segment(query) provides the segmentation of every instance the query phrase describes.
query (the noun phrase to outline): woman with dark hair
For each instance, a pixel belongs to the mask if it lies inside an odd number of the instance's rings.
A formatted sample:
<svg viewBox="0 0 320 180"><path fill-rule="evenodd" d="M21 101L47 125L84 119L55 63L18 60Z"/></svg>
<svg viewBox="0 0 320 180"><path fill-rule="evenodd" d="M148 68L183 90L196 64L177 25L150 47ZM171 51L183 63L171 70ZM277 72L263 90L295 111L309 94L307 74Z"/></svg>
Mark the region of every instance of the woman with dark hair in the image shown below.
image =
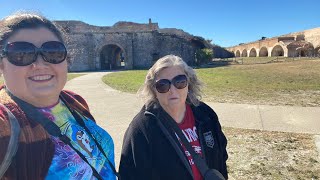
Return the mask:
<svg viewBox="0 0 320 180"><path fill-rule="evenodd" d="M62 35L54 23L43 17L32 13L20 13L6 17L0 21L0 70L4 78L4 85L0 87L0 166L0 179L108 179L112 180L116 179L114 165L114 145L112 139L108 133L96 124L94 119L90 113L86 101L80 96L70 91L63 90L67 80L67 50L64 44ZM17 138L15 143L13 137Z"/></svg>
<svg viewBox="0 0 320 180"><path fill-rule="evenodd" d="M185 63L180 57L172 55L168 55L159 59L149 70L146 77L144 85L141 89L140 94L145 97L146 102L144 106L141 110L134 118L127 130L124 138L119 171L122 179L143 180L175 180L228 179L226 161L228 157L226 149L227 141L222 131L216 113L207 105L200 101L201 95L201 83L198 79L194 70Z"/></svg>

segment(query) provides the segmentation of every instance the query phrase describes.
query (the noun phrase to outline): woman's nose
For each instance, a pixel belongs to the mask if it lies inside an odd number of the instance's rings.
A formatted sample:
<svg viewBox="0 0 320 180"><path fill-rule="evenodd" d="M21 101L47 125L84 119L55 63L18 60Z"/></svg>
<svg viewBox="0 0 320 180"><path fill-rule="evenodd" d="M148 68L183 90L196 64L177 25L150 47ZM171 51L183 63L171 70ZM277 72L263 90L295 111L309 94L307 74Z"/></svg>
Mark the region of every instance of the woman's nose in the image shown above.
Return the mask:
<svg viewBox="0 0 320 180"><path fill-rule="evenodd" d="M39 53L37 53L36 61L31 64L34 66L38 66L36 67L41 66L46 66L48 62L46 62L43 58L43 56Z"/></svg>
<svg viewBox="0 0 320 180"><path fill-rule="evenodd" d="M173 93L177 91L177 88L172 84L174 83L171 83L169 91L171 93Z"/></svg>

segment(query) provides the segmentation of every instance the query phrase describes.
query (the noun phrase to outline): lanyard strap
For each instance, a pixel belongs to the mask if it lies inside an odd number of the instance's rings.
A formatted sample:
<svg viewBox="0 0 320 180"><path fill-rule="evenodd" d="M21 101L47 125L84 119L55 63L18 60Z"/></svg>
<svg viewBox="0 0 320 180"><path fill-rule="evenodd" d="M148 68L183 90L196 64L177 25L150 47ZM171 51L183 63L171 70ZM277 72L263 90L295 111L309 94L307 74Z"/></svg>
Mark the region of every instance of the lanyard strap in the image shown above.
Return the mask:
<svg viewBox="0 0 320 180"><path fill-rule="evenodd" d="M16 153L18 148L18 144L20 132L20 126L17 119L15 117L11 112L5 105L1 104L0 105L0 106L4 108L6 110L10 124L10 129L11 133L10 138L7 149L6 153L2 162L0 166L0 179L1 179L9 167Z"/></svg>
<svg viewBox="0 0 320 180"><path fill-rule="evenodd" d="M78 113L74 110L69 107L68 103L64 98L63 96L59 96L66 105L69 110L72 114L75 119L80 125L80 126L84 128L85 130L90 136L94 141L100 151L101 152L102 152L106 159L114 174L119 178L120 176L115 169L114 165L112 163L107 156L102 147L100 144L92 134L88 128L85 124L83 120L84 117L80 117L79 113Z"/></svg>
<svg viewBox="0 0 320 180"><path fill-rule="evenodd" d="M62 134L60 129L55 123L51 121L41 113L35 109L37 108L15 96L9 91L7 89L7 92L10 96L19 106L24 112L28 118L33 120L37 122L44 127L49 134L60 139L63 142L71 147L91 168L95 177L100 180L102 178L95 168L91 165L81 152L78 151L71 143L71 142L70 138L65 135Z"/></svg>
<svg viewBox="0 0 320 180"><path fill-rule="evenodd" d="M224 179L224 178L220 172L214 169L210 169L203 158L198 154L196 153L189 143L186 138L183 134L181 129L178 127L177 123L173 120L169 114L167 114L163 109L164 118L162 118L165 126L168 128L171 128L178 136L181 141L185 147L189 152L193 158L193 159L201 174L204 179L207 175L207 174L213 171L214 172L212 178L216 180L219 180Z"/></svg>

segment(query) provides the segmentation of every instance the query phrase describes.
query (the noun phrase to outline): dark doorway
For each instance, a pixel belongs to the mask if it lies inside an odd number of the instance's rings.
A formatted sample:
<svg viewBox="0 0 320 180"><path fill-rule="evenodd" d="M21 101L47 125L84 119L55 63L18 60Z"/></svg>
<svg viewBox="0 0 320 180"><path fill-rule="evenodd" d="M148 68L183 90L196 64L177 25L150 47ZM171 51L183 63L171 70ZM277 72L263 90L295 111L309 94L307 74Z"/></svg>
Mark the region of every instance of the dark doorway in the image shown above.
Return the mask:
<svg viewBox="0 0 320 180"><path fill-rule="evenodd" d="M124 69L125 67L125 59L124 52L119 46L112 44L111 45L107 45L103 47L100 53L100 60L101 70L111 70Z"/></svg>
<svg viewBox="0 0 320 180"><path fill-rule="evenodd" d="M283 48L279 45L276 45L272 50L271 55L272 57L279 56L284 56L284 52Z"/></svg>

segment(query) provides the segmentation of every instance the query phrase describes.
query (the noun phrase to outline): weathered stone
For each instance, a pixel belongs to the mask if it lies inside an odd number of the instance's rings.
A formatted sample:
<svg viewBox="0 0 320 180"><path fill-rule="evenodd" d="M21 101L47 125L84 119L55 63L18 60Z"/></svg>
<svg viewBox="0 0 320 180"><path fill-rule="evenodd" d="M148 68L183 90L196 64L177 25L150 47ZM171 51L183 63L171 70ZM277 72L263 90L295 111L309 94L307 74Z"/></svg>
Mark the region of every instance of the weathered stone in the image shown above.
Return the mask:
<svg viewBox="0 0 320 180"><path fill-rule="evenodd" d="M86 71L103 70L118 69L122 68L127 69L134 69L147 68L151 67L156 60L163 56L170 54L174 54L183 58L189 65L193 65L195 61L195 53L197 49L206 48L212 48L213 46L201 37L191 35L181 30L172 28L162 29L159 28L157 23L152 23L150 19L148 24L141 24L130 22L119 22L110 27L102 27L90 25L79 21L54 21L64 33L68 51L69 71Z"/></svg>

